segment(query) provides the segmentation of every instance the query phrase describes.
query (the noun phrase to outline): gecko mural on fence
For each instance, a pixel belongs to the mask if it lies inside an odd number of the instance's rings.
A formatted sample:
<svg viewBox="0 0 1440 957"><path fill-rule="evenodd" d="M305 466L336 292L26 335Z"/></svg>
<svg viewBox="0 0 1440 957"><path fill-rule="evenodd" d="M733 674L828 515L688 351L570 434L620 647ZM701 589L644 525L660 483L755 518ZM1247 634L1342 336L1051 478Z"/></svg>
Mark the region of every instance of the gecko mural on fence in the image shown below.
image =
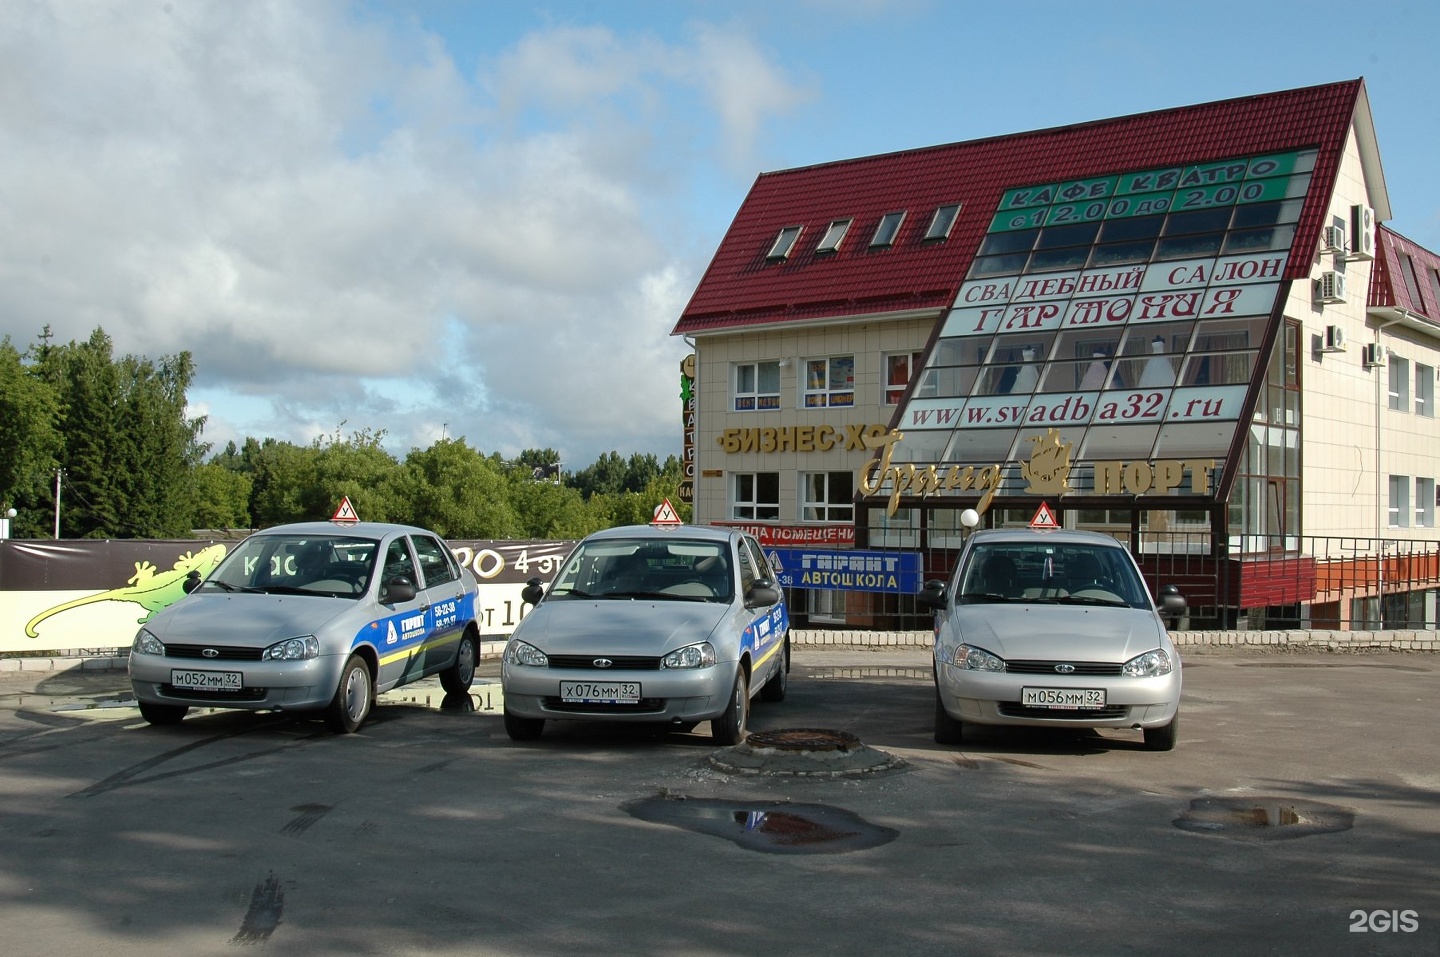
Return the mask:
<svg viewBox="0 0 1440 957"><path fill-rule="evenodd" d="M215 544L202 549L198 553L186 552L176 560L171 570L156 573L156 567L148 561L134 563L135 574L127 580L126 586L82 597L50 608L34 616L26 625L25 632L31 638L38 637L37 626L46 619L78 607L103 602L129 602L141 605L147 613L136 621L143 624L159 611L185 595L183 584L187 576L197 570L202 578L215 568L228 551L225 544Z"/></svg>

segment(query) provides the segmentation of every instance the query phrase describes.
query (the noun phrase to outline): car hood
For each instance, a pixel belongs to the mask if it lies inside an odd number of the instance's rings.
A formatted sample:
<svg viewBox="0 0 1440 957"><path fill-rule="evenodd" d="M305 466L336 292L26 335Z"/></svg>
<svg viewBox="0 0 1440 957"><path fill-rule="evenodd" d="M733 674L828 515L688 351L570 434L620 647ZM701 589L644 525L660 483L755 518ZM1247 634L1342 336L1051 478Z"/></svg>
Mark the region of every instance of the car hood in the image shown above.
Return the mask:
<svg viewBox="0 0 1440 957"><path fill-rule="evenodd" d="M730 611L730 605L708 602L626 600L544 600L528 613L513 637L526 641L548 654L616 654L661 655L682 646L709 638L716 627Z"/></svg>
<svg viewBox="0 0 1440 957"><path fill-rule="evenodd" d="M355 600L318 596L255 594L193 594L168 607L144 626L162 642L193 643L264 648L280 640L315 633L337 618L360 607Z"/></svg>
<svg viewBox="0 0 1440 957"><path fill-rule="evenodd" d="M1003 658L1024 659L1065 659L1122 663L1136 656L1166 645L1165 631L1157 615L1145 610L1067 605L1009 604L968 604L957 608L951 622L960 641L981 647Z"/></svg>

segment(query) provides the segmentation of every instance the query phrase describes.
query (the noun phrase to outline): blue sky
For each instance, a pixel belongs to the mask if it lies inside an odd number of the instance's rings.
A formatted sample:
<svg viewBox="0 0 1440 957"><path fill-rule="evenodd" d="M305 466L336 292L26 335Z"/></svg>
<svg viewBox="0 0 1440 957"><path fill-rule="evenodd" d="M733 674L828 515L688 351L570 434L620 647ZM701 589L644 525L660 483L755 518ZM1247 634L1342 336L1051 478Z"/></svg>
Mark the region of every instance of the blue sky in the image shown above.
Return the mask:
<svg viewBox="0 0 1440 957"><path fill-rule="evenodd" d="M678 363L687 348L668 334L756 174L766 171L1361 77L1366 78L1394 215L1388 226L1440 251L1440 70L1435 67L1440 5L1429 2L948 2L944 0L838 0L554 3L363 0L0 2L0 332L23 348L47 325L64 342L103 326L121 352L157 357L188 349L198 365L190 400L217 449L250 436L301 442L362 429L381 430L397 456L447 435L488 453L552 447L575 469L606 451L679 453Z"/></svg>

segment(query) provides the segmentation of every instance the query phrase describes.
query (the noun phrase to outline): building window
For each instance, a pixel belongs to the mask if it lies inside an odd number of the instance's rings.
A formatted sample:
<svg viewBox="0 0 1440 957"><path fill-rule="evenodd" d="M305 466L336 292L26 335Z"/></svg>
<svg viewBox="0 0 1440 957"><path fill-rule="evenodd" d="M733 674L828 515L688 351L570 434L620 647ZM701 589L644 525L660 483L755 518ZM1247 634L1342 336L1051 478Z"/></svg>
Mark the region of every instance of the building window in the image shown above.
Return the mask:
<svg viewBox="0 0 1440 957"><path fill-rule="evenodd" d="M925 234L924 240L929 241L938 240L947 238L961 208L959 204L941 206L937 209Z"/></svg>
<svg viewBox="0 0 1440 957"><path fill-rule="evenodd" d="M1389 479L1388 514L1388 526L1394 528L1408 527L1409 515L1409 479L1405 476L1391 475Z"/></svg>
<svg viewBox="0 0 1440 957"><path fill-rule="evenodd" d="M731 511L731 519L774 520L779 519L779 472L765 472L761 473L733 473Z"/></svg>
<svg viewBox="0 0 1440 957"><path fill-rule="evenodd" d="M1387 379L1388 385L1389 409L1399 411L1408 411L1409 403L1408 391L1409 367L1408 360L1393 355L1389 358Z"/></svg>
<svg viewBox="0 0 1440 957"><path fill-rule="evenodd" d="M883 367L885 371L885 380L883 404L893 405L899 403L912 377L921 367L923 352L903 352L883 355Z"/></svg>
<svg viewBox="0 0 1440 957"><path fill-rule="evenodd" d="M1412 306L1418 310L1423 309L1423 300L1413 257L1408 254L1402 254L1400 258L1401 270L1408 293L1411 299Z"/></svg>
<svg viewBox="0 0 1440 957"><path fill-rule="evenodd" d="M770 260L783 260L787 258L795 245L803 229L801 226L789 226L781 229L766 258Z"/></svg>
<svg viewBox="0 0 1440 957"><path fill-rule="evenodd" d="M1415 528L1432 528L1436 525L1434 519L1435 505L1435 480L1431 478L1416 477L1415 482Z"/></svg>
<svg viewBox="0 0 1440 957"><path fill-rule="evenodd" d="M735 365L733 409L737 411L759 411L776 410L780 408L780 373L778 360L767 362L744 363Z"/></svg>
<svg viewBox="0 0 1440 957"><path fill-rule="evenodd" d="M886 213L882 218L871 242L871 247L885 247L893 245L905 215L904 211Z"/></svg>
<svg viewBox="0 0 1440 957"><path fill-rule="evenodd" d="M831 222L817 248L817 252L827 253L837 251L851 224L852 219L845 219Z"/></svg>
<svg viewBox="0 0 1440 957"><path fill-rule="evenodd" d="M1427 365L1417 363L1415 369L1415 413L1420 416L1433 418L1435 414L1434 399L1435 369Z"/></svg>
<svg viewBox="0 0 1440 957"><path fill-rule="evenodd" d="M854 405L854 355L806 360L803 404L804 408L840 407L850 407Z"/></svg>
<svg viewBox="0 0 1440 957"><path fill-rule="evenodd" d="M852 522L854 515L853 504L854 492L852 472L847 471L804 473L801 477L801 519L805 521L828 522Z"/></svg>

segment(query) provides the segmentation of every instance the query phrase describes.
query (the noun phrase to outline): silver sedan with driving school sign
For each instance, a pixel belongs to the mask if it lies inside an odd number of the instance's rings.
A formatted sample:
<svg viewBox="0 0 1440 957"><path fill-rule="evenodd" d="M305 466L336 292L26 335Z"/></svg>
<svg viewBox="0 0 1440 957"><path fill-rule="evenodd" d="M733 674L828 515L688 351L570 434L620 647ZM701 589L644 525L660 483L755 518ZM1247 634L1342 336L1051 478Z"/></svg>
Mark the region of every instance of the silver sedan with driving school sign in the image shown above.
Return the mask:
<svg viewBox="0 0 1440 957"><path fill-rule="evenodd" d="M311 523L278 526L252 535L237 546L204 581L196 572L186 584L187 595L146 622L136 635L129 656L129 677L142 716L153 725L179 723L191 707L318 712L334 732L356 731L369 714L377 694L436 673L447 692L465 692L473 680L480 647L475 615L477 584L436 534L416 527L381 523Z"/></svg>
<svg viewBox="0 0 1440 957"><path fill-rule="evenodd" d="M579 543L546 591L537 578L526 589L526 600L536 604L516 628L502 655L505 729L514 740L538 739L549 719L658 722L686 731L707 720L717 743L733 745L745 737L751 696L777 702L785 697L790 665L789 621L783 595L756 540L735 529L701 526L628 526L596 533Z"/></svg>
<svg viewBox="0 0 1440 957"><path fill-rule="evenodd" d="M920 602L935 609L935 741L946 744L960 744L966 724L1137 729L1149 750L1169 750L1175 747L1182 680L1180 658L1130 553L1115 538L1091 532L1000 529L974 532L967 541L950 582L929 581L920 593ZM1184 600L1171 588L1164 596L1165 614L1183 612Z"/></svg>

